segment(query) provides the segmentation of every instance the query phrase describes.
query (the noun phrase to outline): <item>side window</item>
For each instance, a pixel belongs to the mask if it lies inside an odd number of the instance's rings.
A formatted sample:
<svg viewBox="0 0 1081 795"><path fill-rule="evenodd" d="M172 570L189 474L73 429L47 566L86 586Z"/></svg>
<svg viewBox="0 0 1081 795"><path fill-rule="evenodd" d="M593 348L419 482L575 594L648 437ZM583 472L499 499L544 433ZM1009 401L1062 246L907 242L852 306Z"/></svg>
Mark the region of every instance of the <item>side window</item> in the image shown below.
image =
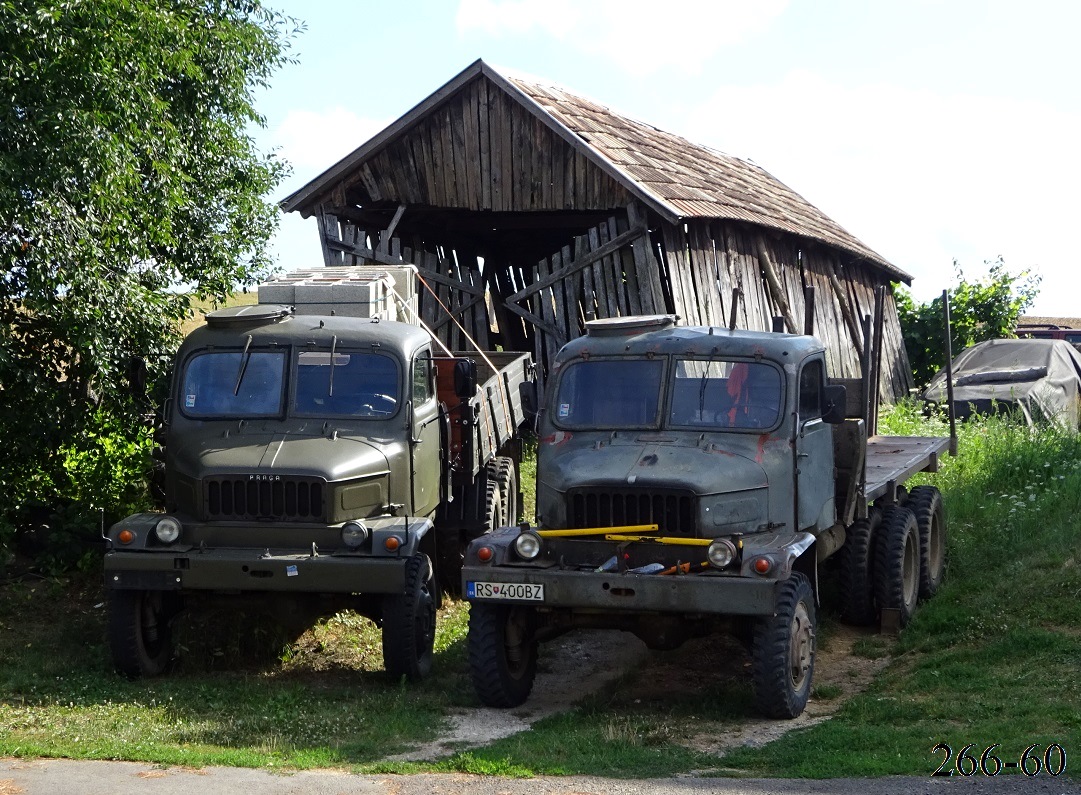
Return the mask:
<svg viewBox="0 0 1081 795"><path fill-rule="evenodd" d="M424 350L413 361L413 400L414 406L419 406L427 402L432 396L431 380L432 366L430 351Z"/></svg>
<svg viewBox="0 0 1081 795"><path fill-rule="evenodd" d="M822 360L815 360L805 364L800 376L799 391L799 417L801 422L821 417L822 413L824 380L824 372Z"/></svg>

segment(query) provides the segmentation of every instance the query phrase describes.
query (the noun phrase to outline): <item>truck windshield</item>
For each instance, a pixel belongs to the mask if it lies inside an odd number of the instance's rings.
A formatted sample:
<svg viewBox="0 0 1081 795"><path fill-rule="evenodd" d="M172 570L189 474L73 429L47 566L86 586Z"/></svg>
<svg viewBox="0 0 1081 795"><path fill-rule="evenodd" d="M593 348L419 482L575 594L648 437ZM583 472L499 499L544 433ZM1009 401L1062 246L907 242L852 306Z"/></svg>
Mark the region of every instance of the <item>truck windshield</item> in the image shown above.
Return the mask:
<svg viewBox="0 0 1081 795"><path fill-rule="evenodd" d="M180 396L182 410L187 415L199 418L223 417L272 416L281 414L286 352L242 351L225 352L221 351L200 353L189 359L185 369Z"/></svg>
<svg viewBox="0 0 1081 795"><path fill-rule="evenodd" d="M668 424L672 426L701 428L756 429L772 428L779 420L782 405L781 374L777 367L760 362L680 359L675 362L673 385Z"/></svg>
<svg viewBox="0 0 1081 795"><path fill-rule="evenodd" d="M367 418L387 418L397 413L400 397L400 380L395 359L381 354L349 352L305 351L299 353L297 361L297 381L295 393L294 410L296 414L320 416L343 416Z"/></svg>
<svg viewBox="0 0 1081 795"><path fill-rule="evenodd" d="M653 427L657 425L664 365L663 358L651 359L587 360L575 361L568 365L561 376L555 403L551 408L557 424L564 427L581 428L602 428Z"/></svg>

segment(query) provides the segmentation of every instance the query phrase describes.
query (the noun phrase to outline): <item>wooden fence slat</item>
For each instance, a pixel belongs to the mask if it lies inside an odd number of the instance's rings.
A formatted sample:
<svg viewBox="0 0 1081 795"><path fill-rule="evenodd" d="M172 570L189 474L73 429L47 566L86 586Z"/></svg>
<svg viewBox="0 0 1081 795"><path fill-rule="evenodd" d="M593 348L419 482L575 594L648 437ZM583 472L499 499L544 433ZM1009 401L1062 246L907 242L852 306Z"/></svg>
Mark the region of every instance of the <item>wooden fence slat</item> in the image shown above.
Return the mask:
<svg viewBox="0 0 1081 795"><path fill-rule="evenodd" d="M617 248L605 258L606 270L611 276L611 284L620 316L625 316L629 314L621 263ZM614 241L619 237L615 217L610 217L607 222L609 241Z"/></svg>

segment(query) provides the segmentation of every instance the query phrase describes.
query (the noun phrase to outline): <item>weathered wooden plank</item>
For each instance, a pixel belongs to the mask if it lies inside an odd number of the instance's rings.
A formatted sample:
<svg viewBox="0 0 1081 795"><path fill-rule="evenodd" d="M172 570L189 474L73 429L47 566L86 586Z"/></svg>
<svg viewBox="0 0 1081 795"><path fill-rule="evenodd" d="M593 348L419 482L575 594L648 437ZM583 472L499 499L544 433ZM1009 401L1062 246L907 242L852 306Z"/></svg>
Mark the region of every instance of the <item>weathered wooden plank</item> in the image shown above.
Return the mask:
<svg viewBox="0 0 1081 795"><path fill-rule="evenodd" d="M435 115L428 120L425 131L425 139L427 147L426 156L428 160L426 167L426 175L429 180L429 189L435 204L445 207L447 203L446 188L443 161L443 152L438 120Z"/></svg>
<svg viewBox="0 0 1081 795"><path fill-rule="evenodd" d="M444 207L460 207L457 189L457 176L455 172L454 143L453 123L449 106L445 105L436 115L439 120L439 136L442 155L444 190L445 200Z"/></svg>
<svg viewBox="0 0 1081 795"><path fill-rule="evenodd" d="M664 309L663 297L660 285L660 270L653 256L648 230L642 237L631 244L632 253L642 300L642 311L651 314L662 313ZM628 222L631 227L646 227L647 218L645 212L636 201L627 205Z"/></svg>
<svg viewBox="0 0 1081 795"><path fill-rule="evenodd" d="M566 331L567 326L566 317L565 299L562 281L557 280L550 288L554 305L554 323L563 333L564 340L568 338ZM564 261L562 252L554 252L551 257L551 272L557 273L562 269Z"/></svg>
<svg viewBox="0 0 1081 795"><path fill-rule="evenodd" d="M470 284L463 283L461 280L451 275L433 271L424 273L424 277L434 284L441 284L457 290L474 297L483 295L484 292L483 287L475 287Z"/></svg>
<svg viewBox="0 0 1081 795"><path fill-rule="evenodd" d="M477 95L478 125L478 138L480 161L480 174L481 186L480 205L481 209L492 209L494 205L493 194L494 182L491 159L491 132L489 112L490 102L488 93L489 83L485 80L479 80L474 84Z"/></svg>
<svg viewBox="0 0 1081 795"><path fill-rule="evenodd" d="M528 209L528 204L522 202L523 188L523 162L528 153L522 146L522 126L524 122L520 110L514 103L510 103L511 111L508 116L510 139L508 143L512 159L510 176L511 198L509 210L521 210Z"/></svg>
<svg viewBox="0 0 1081 795"><path fill-rule="evenodd" d="M576 151L575 154L575 202L574 207L577 209L592 209L589 199L589 193L588 188L590 165L581 153Z"/></svg>
<svg viewBox="0 0 1081 795"><path fill-rule="evenodd" d="M625 293L625 288L621 265L621 259L618 255L618 248L614 248L611 254L605 258L606 270L611 276L612 290L621 316L627 316L629 312L627 299ZM618 239L619 236L615 217L610 217L607 221L607 228L610 241Z"/></svg>
<svg viewBox="0 0 1081 795"><path fill-rule="evenodd" d="M546 355L545 360L550 362L563 342L560 338L560 330L554 316L554 308L550 288L535 292L534 314L543 319L544 323L542 329L546 331L544 342ZM536 273L539 280L548 276L550 272L547 260L542 258L537 264Z"/></svg>
<svg viewBox="0 0 1081 795"><path fill-rule="evenodd" d="M448 110L449 114L455 185L454 190L455 202L452 206L467 209L470 205L471 188L469 178L472 168L466 153L465 138L465 113L463 105L463 98L460 94L455 101L448 102Z"/></svg>
<svg viewBox="0 0 1081 795"><path fill-rule="evenodd" d="M670 225L666 224L663 229L663 253L667 265L668 277L671 287L674 310L685 324L690 315L687 293L684 283L684 269L680 260L680 247L676 230Z"/></svg>
<svg viewBox="0 0 1081 795"><path fill-rule="evenodd" d="M532 284L509 297L510 302L522 300L537 290L547 287L574 271L596 263L603 257L611 253L644 233L644 228L636 227L610 241L600 244L591 245L592 251L580 261L569 264L568 269L564 272L555 273Z"/></svg>
<svg viewBox="0 0 1081 795"><path fill-rule="evenodd" d="M492 350L489 340L490 329L491 325L487 305L484 299L485 293L483 277L479 270L472 267L469 271L469 287L481 294L474 309L474 337L480 346L482 350Z"/></svg>
<svg viewBox="0 0 1081 795"><path fill-rule="evenodd" d="M628 313L632 315L640 315L644 314L642 302L643 298L642 291L638 281L637 269L635 264L633 251L628 247L623 247L616 255L620 262L625 281L625 288L628 306Z"/></svg>
<svg viewBox="0 0 1081 795"><path fill-rule="evenodd" d="M584 278L589 272L589 268L584 268L571 274L568 281L568 296L569 312L573 312L573 316L569 318L568 330L570 335L567 339L572 339L581 335L584 330L583 324L586 317L584 306L587 297L584 293ZM574 259L578 260L588 255L588 238L580 235L575 237L575 244ZM569 248L564 250L569 254Z"/></svg>
<svg viewBox="0 0 1081 795"><path fill-rule="evenodd" d="M704 260L704 252L700 249L699 226L689 223L686 235L687 245L687 257L693 278L696 301L698 309L698 322L702 325L715 325L711 296L713 292L708 274L708 268Z"/></svg>
<svg viewBox="0 0 1081 795"><path fill-rule="evenodd" d="M604 299L604 305L605 317L616 317L620 315L618 298L616 292L616 287L608 257L604 256L599 260L600 268L601 282L604 291L603 296L597 296ZM607 252L611 252L611 236L606 222L602 222L598 227L601 246Z"/></svg>
<svg viewBox="0 0 1081 795"><path fill-rule="evenodd" d="M576 166L577 158L575 149L563 142L562 148L563 164L563 209L582 209L576 203Z"/></svg>
<svg viewBox="0 0 1081 795"><path fill-rule="evenodd" d="M705 252L701 249L700 228L696 225L689 225L687 233L687 255L693 276L700 324L712 326L717 324L714 314L714 306L713 302L715 289L709 274L709 267Z"/></svg>
<svg viewBox="0 0 1081 795"><path fill-rule="evenodd" d="M559 137L548 133L549 149L547 156L548 162L551 169L549 189L550 193L550 208L558 211L565 208L565 175L564 142Z"/></svg>
<svg viewBox="0 0 1081 795"><path fill-rule="evenodd" d="M504 210L504 194L505 190L503 161L505 144L504 139L503 126L505 121L504 104L504 95L494 86L488 85L488 110L491 198L491 206L494 212Z"/></svg>
<svg viewBox="0 0 1081 795"><path fill-rule="evenodd" d="M603 246L600 235L600 225L589 228L587 235L590 248L589 257L593 260L590 265L591 277L596 303L596 317L601 318L610 317L602 266L603 252L601 256L595 256L597 252L602 252Z"/></svg>
<svg viewBox="0 0 1081 795"><path fill-rule="evenodd" d="M418 274L421 278L419 301L421 318L430 328L436 320L440 311L436 301L436 296L430 280L438 269L438 258L432 252L423 252L423 262L418 261Z"/></svg>
<svg viewBox="0 0 1081 795"><path fill-rule="evenodd" d="M471 84L462 90L457 108L461 108L461 160L464 188L464 199L463 206L475 211L480 209L479 162L479 143L477 139L477 115L475 86Z"/></svg>

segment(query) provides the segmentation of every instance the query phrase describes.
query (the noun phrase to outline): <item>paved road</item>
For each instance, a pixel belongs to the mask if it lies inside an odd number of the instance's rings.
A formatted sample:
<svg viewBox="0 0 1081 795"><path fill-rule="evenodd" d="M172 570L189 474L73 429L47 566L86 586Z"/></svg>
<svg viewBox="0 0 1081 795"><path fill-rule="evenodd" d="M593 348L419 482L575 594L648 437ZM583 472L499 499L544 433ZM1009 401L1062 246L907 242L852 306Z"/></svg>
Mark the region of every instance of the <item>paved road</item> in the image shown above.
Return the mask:
<svg viewBox="0 0 1081 795"><path fill-rule="evenodd" d="M211 768L201 769L163 768L139 763L54 760L26 760L0 759L0 795L215 795L254 793L261 795L602 795L794 795L1014 795L1081 795L1081 784L1062 778L1012 776L959 778L894 777L870 780L850 779L812 780L681 778L627 781L578 776L513 779L459 775L363 776L335 771L306 771L289 774L238 768Z"/></svg>

